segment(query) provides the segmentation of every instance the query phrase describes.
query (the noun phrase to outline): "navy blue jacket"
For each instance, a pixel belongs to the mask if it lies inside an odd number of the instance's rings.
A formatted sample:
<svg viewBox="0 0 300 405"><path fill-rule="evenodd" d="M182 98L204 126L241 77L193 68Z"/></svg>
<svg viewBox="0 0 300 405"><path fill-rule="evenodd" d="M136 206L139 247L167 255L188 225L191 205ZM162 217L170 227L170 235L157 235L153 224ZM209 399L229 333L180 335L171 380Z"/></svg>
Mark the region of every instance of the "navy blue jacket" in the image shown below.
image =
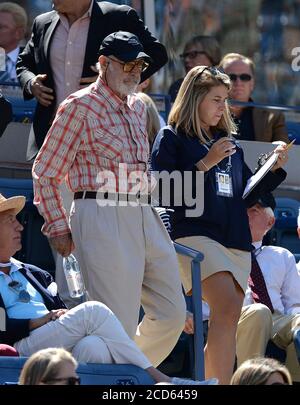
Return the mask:
<svg viewBox="0 0 300 405"><path fill-rule="evenodd" d="M57 309L66 308L66 306L60 298L59 295L53 296L48 292L47 287L53 282L53 278L49 273L34 266L25 264L22 269L19 270L36 290L41 294L45 305L49 311ZM29 336L30 332L29 327L29 323L30 319L17 319L9 318L6 313L6 331L0 331L0 343L11 345L25 337ZM0 307L5 309L4 302L0 293Z"/></svg>
<svg viewBox="0 0 300 405"><path fill-rule="evenodd" d="M233 197L226 197L217 195L216 188L216 176L217 166L204 173L204 213L199 217L185 217L185 205L179 207L173 206L174 212L171 218L172 227L171 236L173 240L182 237L202 235L210 238L220 243L226 247L247 251L251 251L251 239L247 211L247 206L254 202L262 192L274 190L286 177L286 172L282 169L277 169L276 173L268 172L261 182L257 185L245 200L241 198L248 179L252 176L252 172L244 161L243 150L238 146L236 153L231 156L232 167L230 172L232 177L233 191ZM197 170L195 164L209 152L200 142L197 137L190 137L179 131L177 135L166 126L159 133L154 143L152 151L152 168L156 171L165 170L169 172L176 170L181 172L190 171L195 174ZM217 165L223 170L227 167L228 157ZM196 183L193 177L192 188L195 192ZM214 139L218 139L225 134L218 134Z"/></svg>

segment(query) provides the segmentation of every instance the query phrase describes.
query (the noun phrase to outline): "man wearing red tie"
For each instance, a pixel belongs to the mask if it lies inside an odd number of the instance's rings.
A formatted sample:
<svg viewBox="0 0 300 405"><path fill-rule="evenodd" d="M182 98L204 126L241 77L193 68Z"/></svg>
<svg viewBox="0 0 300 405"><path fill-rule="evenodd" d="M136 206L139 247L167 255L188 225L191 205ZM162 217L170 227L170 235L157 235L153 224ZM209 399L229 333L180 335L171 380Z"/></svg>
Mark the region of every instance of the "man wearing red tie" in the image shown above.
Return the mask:
<svg viewBox="0 0 300 405"><path fill-rule="evenodd" d="M297 271L294 255L286 249L276 246L262 246L262 240L265 234L271 229L275 222L274 213L275 201L272 195L268 193L254 205L248 209L249 223L253 241L252 268L249 280L249 287L246 293L237 332L237 354L238 366L247 359L259 356L264 356L267 344L270 339L278 346L287 350L287 366L293 377L300 372L300 368L292 341L294 332L300 328L300 277Z"/></svg>

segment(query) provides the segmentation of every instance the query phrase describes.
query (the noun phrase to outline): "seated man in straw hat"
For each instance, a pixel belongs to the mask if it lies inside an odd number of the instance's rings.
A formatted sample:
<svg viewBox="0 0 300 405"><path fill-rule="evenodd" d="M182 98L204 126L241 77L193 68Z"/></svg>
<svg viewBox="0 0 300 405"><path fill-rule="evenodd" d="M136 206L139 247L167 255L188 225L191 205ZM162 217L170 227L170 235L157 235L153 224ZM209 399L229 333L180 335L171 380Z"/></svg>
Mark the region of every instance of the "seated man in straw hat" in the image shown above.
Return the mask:
<svg viewBox="0 0 300 405"><path fill-rule="evenodd" d="M5 322L0 325L0 343L13 345L22 356L29 356L39 350L50 347L62 347L70 351L79 362L106 363L130 363L147 370L156 382L171 382L175 384L216 384L215 379L200 382L171 378L156 370L134 342L129 338L118 319L106 305L95 301L85 302L68 311L57 293L57 287L50 274L34 266L26 264L16 260L12 257L21 247L21 232L23 228L15 216L24 208L25 199L22 195L6 199L0 193L0 309L5 312Z"/></svg>

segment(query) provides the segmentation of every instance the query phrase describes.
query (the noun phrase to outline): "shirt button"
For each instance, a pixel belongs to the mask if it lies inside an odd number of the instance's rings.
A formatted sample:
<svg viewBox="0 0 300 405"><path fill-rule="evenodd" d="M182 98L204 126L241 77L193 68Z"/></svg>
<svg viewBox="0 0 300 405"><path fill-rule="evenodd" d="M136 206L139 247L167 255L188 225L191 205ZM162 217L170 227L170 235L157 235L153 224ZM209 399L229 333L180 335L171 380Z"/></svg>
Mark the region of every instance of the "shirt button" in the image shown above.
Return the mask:
<svg viewBox="0 0 300 405"><path fill-rule="evenodd" d="M68 86L69 88L70 84L69 81L68 83L67 81L66 86Z"/></svg>
<svg viewBox="0 0 300 405"><path fill-rule="evenodd" d="M69 45L72 45L72 41L69 41Z"/></svg>
<svg viewBox="0 0 300 405"><path fill-rule="evenodd" d="M67 65L70 65L70 61L67 61Z"/></svg>

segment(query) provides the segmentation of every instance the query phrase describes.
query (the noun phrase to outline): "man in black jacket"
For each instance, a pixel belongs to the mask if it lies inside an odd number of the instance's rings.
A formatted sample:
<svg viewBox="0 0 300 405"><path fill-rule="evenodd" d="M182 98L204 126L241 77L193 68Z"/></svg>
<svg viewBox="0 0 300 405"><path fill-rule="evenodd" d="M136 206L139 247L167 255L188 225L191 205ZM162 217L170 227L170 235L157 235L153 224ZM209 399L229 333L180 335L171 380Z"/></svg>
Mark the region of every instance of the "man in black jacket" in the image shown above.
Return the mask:
<svg viewBox="0 0 300 405"><path fill-rule="evenodd" d="M152 61L148 69L142 74L141 81L145 80L162 67L167 61L167 54L165 49L148 30L133 8L123 5L119 6L109 2L98 2L94 0L53 0L55 10L38 16L34 21L31 38L19 58L17 65L17 73L26 100L36 96L38 103L33 123L34 135L35 139L31 136L29 141L31 144L27 154L28 159L32 159L40 148L54 117L58 105L70 94L78 90L81 85L86 85L96 80L94 67L98 59L98 53L102 40L109 34L121 30L130 32L138 36L146 53L151 57Z"/></svg>

